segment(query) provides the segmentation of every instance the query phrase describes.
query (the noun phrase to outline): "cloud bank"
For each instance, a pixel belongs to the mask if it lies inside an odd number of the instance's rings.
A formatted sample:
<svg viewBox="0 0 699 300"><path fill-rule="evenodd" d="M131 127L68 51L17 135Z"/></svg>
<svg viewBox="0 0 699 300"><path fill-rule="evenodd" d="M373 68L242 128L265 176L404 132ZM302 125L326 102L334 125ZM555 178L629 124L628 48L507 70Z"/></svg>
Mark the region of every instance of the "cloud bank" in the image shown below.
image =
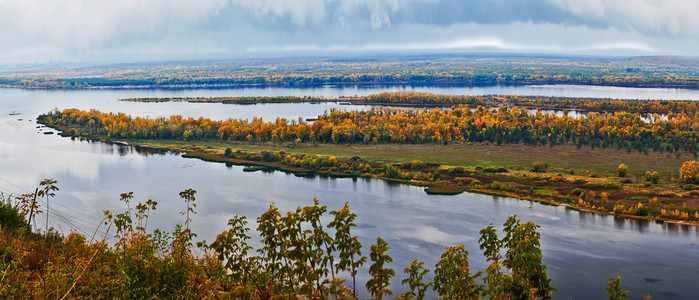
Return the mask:
<svg viewBox="0 0 699 300"><path fill-rule="evenodd" d="M597 55L652 55L656 54L699 55L699 2L678 0L433 0L112 0L0 0L0 62L67 61L130 61L156 59L183 59L350 54L368 54L405 51L420 52L512 52Z"/></svg>

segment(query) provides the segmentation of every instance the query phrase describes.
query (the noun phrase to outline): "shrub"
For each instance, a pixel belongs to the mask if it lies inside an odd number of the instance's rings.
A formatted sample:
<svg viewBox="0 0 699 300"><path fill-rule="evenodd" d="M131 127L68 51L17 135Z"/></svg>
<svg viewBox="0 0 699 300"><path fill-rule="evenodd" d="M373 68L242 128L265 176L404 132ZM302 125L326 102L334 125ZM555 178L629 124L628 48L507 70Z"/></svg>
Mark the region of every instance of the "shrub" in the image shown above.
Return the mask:
<svg viewBox="0 0 699 300"><path fill-rule="evenodd" d="M588 182L582 185L585 187L588 188L594 188L599 187L599 185L593 182Z"/></svg>
<svg viewBox="0 0 699 300"><path fill-rule="evenodd" d="M537 161L532 163L532 172L545 172L548 167L548 163L539 161Z"/></svg>
<svg viewBox="0 0 699 300"><path fill-rule="evenodd" d="M651 174L651 180L650 180L653 184L657 184L659 181L659 173L657 171L653 171Z"/></svg>
<svg viewBox="0 0 699 300"><path fill-rule="evenodd" d="M591 172L588 176L591 178L597 178L598 176L598 174L594 172Z"/></svg>
<svg viewBox="0 0 699 300"><path fill-rule="evenodd" d="M584 185L586 182L587 184L587 181L581 178L578 178L573 181L575 184Z"/></svg>
<svg viewBox="0 0 699 300"><path fill-rule="evenodd" d="M650 172L652 171L647 171L645 174L645 180L648 181L649 181L654 184L657 184L659 180L659 173L656 171Z"/></svg>
<svg viewBox="0 0 699 300"><path fill-rule="evenodd" d="M254 153L248 153L243 157L247 160L258 161L262 161L262 157L258 154Z"/></svg>
<svg viewBox="0 0 699 300"><path fill-rule="evenodd" d="M483 169L483 172L490 173L505 173L509 171L505 168L497 168L487 167Z"/></svg>
<svg viewBox="0 0 699 300"><path fill-rule="evenodd" d="M419 160L413 160L411 161L406 161L400 164L400 167L405 169L418 170L423 170L427 168L427 165L423 162Z"/></svg>
<svg viewBox="0 0 699 300"><path fill-rule="evenodd" d="M224 152L224 156L226 157L230 157L232 153L232 149L230 148L226 148Z"/></svg>
<svg viewBox="0 0 699 300"><path fill-rule="evenodd" d="M456 166L458 167L453 167L448 169L448 173L453 174L462 174L466 172L465 168L461 166Z"/></svg>
<svg viewBox="0 0 699 300"><path fill-rule="evenodd" d="M584 190L579 188L576 188L569 193L572 195L579 196L585 192Z"/></svg>
<svg viewBox="0 0 699 300"><path fill-rule="evenodd" d="M689 191L693 190L697 190L699 189L699 185L691 184L686 184L682 186L682 189L685 190Z"/></svg>
<svg viewBox="0 0 699 300"><path fill-rule="evenodd" d="M649 208L644 206L640 203L638 203L638 206L633 210L633 214L639 216L646 216L650 213Z"/></svg>
<svg viewBox="0 0 699 300"><path fill-rule="evenodd" d="M20 212L18 204L13 204L10 197L4 198L6 197L0 193L0 228L11 231L17 230L26 227L26 222L23 216Z"/></svg>
<svg viewBox="0 0 699 300"><path fill-rule="evenodd" d="M473 180L473 179L465 177L457 177L454 179L457 183L467 185L465 184L470 184Z"/></svg>
<svg viewBox="0 0 699 300"><path fill-rule="evenodd" d="M609 182L605 184L605 187L608 189L619 189L620 187L617 183L611 182Z"/></svg>
<svg viewBox="0 0 699 300"><path fill-rule="evenodd" d="M551 178L550 181L557 182L567 182L567 179L563 176L559 174L560 175L557 175Z"/></svg>
<svg viewBox="0 0 699 300"><path fill-rule="evenodd" d="M400 175L400 171L395 167L389 164L385 164L383 168L384 173L386 178L398 178Z"/></svg>

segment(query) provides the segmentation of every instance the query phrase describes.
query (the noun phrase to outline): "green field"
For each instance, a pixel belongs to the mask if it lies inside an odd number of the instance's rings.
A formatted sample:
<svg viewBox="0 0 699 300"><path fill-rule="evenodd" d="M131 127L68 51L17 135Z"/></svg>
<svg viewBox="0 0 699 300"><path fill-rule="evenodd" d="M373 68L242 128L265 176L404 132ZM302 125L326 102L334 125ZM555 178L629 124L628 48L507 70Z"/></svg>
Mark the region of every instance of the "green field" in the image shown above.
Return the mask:
<svg viewBox="0 0 699 300"><path fill-rule="evenodd" d="M548 171L580 175L588 175L591 171L603 176L611 176L616 174L618 165L623 163L629 166L629 177L643 179L646 171L658 171L665 180L678 176L680 167L684 161L697 159L690 153L666 153L650 152L646 154L635 152L631 153L611 148L600 148L592 149L588 147L577 148L569 145L558 145L553 147L543 146L475 144L452 144L448 145L422 144L303 144L296 146L285 144L274 144L224 143L216 141L201 142L188 142L176 140L135 140L136 144L167 148L183 148L194 145L204 148L224 151L225 148L240 149L246 151L283 150L291 154L331 155L348 158L355 155L371 161L401 162L412 160L418 160L445 165L474 167L480 165L486 167L502 167L514 170L530 170L533 162L540 161L549 163Z"/></svg>

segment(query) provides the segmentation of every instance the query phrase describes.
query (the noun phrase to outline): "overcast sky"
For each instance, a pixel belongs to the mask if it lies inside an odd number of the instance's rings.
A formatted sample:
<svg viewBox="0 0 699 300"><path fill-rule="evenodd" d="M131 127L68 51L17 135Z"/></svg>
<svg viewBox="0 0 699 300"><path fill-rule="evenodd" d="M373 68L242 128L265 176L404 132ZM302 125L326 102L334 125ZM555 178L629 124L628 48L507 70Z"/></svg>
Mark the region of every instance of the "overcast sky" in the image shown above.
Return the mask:
<svg viewBox="0 0 699 300"><path fill-rule="evenodd" d="M606 55L699 55L699 1L690 0L319 0L0 0L0 63L14 63L56 61L139 61L144 60L303 56L362 55L403 52L418 53L462 53L477 52Z"/></svg>

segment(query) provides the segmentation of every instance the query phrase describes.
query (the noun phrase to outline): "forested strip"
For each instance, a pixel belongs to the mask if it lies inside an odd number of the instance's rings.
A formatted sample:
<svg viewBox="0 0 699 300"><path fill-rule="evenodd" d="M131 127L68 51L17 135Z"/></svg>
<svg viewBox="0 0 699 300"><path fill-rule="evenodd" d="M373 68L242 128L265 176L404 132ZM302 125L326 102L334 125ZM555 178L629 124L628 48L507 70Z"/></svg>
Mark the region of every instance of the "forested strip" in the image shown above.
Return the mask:
<svg viewBox="0 0 699 300"><path fill-rule="evenodd" d="M699 121L693 112L681 113L670 113L664 118L654 118L649 122L644 121L639 115L625 112L607 113L590 112L581 117L559 116L517 108L501 107L497 109L478 108L473 110L465 106L455 106L450 109L415 109L373 108L366 111L346 111L332 110L311 123L300 120L289 120L278 118L274 121L266 122L259 118L216 121L204 118L184 118L180 116L163 117L154 119L134 117L121 113L103 113L95 110L83 111L76 109L56 110L39 117L40 122L80 127L81 132L101 135L114 139L141 139L224 140L258 142L266 141L279 142L364 143L428 143L485 142L500 144L522 143L530 145L547 144L554 146L560 144L586 145L594 147L616 147L620 149L647 151L697 151L699 136Z"/></svg>
<svg viewBox="0 0 699 300"><path fill-rule="evenodd" d="M128 98L120 99L120 101L131 102L182 102L205 103L243 104L270 103L297 103L319 101L327 101L328 98L323 97L307 96L242 96L240 97L155 97L133 98Z"/></svg>
<svg viewBox="0 0 699 300"><path fill-rule="evenodd" d="M246 60L114 65L32 70L21 69L0 74L0 86L45 88L133 87L234 86L307 86L331 84L419 84L480 85L565 84L646 87L674 87L699 88L699 80L694 63L683 64L650 62L641 60L591 59L533 57L466 57L457 57L367 58L341 60L331 59Z"/></svg>
<svg viewBox="0 0 699 300"><path fill-rule="evenodd" d="M620 111L646 113L658 113L699 111L699 101L671 100L633 100L586 98L527 96L505 95L501 96L491 95L480 96L476 95L448 95L409 91L399 91L397 92L386 92L369 95L365 99L366 103L381 104L437 105L450 105L465 104L471 106L518 106L522 107L561 110L565 109L591 111Z"/></svg>
<svg viewBox="0 0 699 300"><path fill-rule="evenodd" d="M699 111L699 101L681 100L638 100L616 99L557 97L503 95L449 95L410 91L397 91L372 94L368 96L340 97L288 96L198 97L128 98L119 100L130 102L163 102L178 101L212 103L238 104L273 103L291 103L329 101L344 101L356 104L370 104L416 106L449 106L463 104L471 107L484 106L496 107L503 106L516 106L534 109L594 111L601 112L610 112L621 111L650 114L654 113L661 114L672 112L694 112Z"/></svg>

